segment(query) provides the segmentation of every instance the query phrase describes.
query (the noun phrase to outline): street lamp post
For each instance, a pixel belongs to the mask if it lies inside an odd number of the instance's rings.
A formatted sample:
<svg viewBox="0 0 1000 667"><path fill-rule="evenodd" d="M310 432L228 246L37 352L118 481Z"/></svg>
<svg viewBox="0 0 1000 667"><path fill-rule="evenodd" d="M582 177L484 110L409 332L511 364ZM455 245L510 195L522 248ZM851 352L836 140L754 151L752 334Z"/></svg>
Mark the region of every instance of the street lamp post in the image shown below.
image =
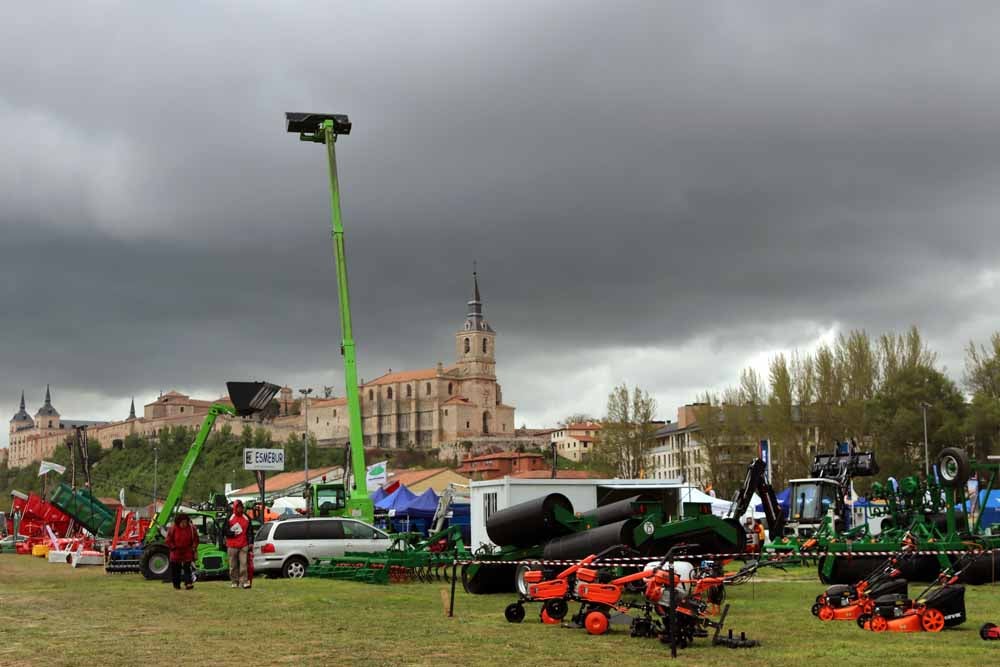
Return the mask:
<svg viewBox="0 0 1000 667"><path fill-rule="evenodd" d="M308 495L309 487L309 473L308 458L309 430L308 411L309 395L313 392L313 388L302 388L298 390L303 395L303 401L305 420L305 430L303 435L304 451L304 480L305 490ZM311 516L311 502L307 502L307 516Z"/></svg>
<svg viewBox="0 0 1000 667"><path fill-rule="evenodd" d="M927 408L932 405L923 400L920 405L922 409L923 415L924 443L925 455L925 476L928 481L930 480L930 473L929 450L928 441L927 418Z"/></svg>

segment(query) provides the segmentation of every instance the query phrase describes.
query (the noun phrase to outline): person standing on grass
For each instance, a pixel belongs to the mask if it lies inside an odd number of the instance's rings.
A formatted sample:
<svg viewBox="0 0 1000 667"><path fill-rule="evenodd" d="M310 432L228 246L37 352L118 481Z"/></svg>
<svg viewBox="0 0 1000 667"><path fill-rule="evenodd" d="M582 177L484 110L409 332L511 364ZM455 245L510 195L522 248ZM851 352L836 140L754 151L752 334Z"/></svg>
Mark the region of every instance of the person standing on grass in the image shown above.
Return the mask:
<svg viewBox="0 0 1000 667"><path fill-rule="evenodd" d="M252 543L252 534L250 521L244 511L244 504L238 499L234 504L233 513L229 518L226 525L226 542L230 567L231 587L249 589L250 585L248 567L248 556Z"/></svg>
<svg viewBox="0 0 1000 667"><path fill-rule="evenodd" d="M195 558L199 538L197 530L191 523L189 515L179 513L175 515L173 525L169 528L166 538L166 545L168 546L173 588L180 591L182 578L186 590L193 590L192 571L192 564Z"/></svg>

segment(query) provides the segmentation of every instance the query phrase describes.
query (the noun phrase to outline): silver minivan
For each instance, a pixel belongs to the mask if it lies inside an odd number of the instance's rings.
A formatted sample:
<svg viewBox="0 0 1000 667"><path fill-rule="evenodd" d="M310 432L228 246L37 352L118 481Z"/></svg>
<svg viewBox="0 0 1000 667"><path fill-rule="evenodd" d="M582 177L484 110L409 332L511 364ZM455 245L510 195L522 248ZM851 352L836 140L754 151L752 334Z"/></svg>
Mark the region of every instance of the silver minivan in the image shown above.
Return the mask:
<svg viewBox="0 0 1000 667"><path fill-rule="evenodd" d="M261 527L255 537L254 552L254 570L262 574L277 575L289 578L301 578L315 559L342 556L347 552L384 552L390 548L392 540L388 534L366 523L351 518L292 518L266 523Z"/></svg>

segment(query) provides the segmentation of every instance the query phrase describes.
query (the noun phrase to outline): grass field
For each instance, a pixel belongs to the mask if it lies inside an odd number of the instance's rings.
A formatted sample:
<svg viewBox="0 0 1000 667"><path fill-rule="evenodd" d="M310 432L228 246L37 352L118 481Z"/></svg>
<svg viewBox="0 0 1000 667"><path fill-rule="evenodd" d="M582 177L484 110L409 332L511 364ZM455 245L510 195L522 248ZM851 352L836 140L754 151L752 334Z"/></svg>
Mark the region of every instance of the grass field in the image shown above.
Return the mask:
<svg viewBox="0 0 1000 667"><path fill-rule="evenodd" d="M524 624L510 625L501 613L513 596L469 596L458 590L455 619L445 617L441 595L447 584L370 585L324 580L257 580L252 591L231 590L226 582L200 582L192 592L175 591L168 585L145 581L137 575L105 575L100 568L73 569L26 556L0 554L0 665L294 665L327 663L353 665L633 665L669 662L669 650L653 639L631 639L624 627L613 627L612 634L594 638L583 631L540 625L532 608ZM995 665L1000 657L1000 642L984 642L978 638L978 627L987 620L1000 623L1000 586L970 587L967 592L968 623L939 634L878 635L858 629L853 623L820 623L808 610L822 586L804 570L796 573L765 572L756 583L730 589L730 627L764 643L759 649L737 650L709 646L705 638L680 653L678 665L869 665Z"/></svg>

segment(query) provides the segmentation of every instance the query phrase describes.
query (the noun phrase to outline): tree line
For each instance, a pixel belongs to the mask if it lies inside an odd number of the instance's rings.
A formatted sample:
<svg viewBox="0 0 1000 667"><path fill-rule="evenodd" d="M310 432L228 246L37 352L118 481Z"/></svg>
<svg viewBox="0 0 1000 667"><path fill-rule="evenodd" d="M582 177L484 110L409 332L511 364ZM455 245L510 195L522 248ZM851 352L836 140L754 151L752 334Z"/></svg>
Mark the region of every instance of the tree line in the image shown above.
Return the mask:
<svg viewBox="0 0 1000 667"><path fill-rule="evenodd" d="M987 345L967 344L962 384L966 394L944 371L916 326L905 332L872 336L863 330L853 330L811 353L778 354L769 360L766 378L752 368L742 370L738 383L717 393L704 392L695 408L705 465L717 488L728 496L740 482L760 440L770 440L774 485L781 489L791 478L807 476L813 454L831 451L837 441L854 440L860 448L874 450L881 470L880 477L902 477L923 472L925 423L931 463L944 446L964 446L976 458L982 459L996 449L1000 433L1000 332L994 334ZM861 491L873 480L859 480L857 485Z"/></svg>

